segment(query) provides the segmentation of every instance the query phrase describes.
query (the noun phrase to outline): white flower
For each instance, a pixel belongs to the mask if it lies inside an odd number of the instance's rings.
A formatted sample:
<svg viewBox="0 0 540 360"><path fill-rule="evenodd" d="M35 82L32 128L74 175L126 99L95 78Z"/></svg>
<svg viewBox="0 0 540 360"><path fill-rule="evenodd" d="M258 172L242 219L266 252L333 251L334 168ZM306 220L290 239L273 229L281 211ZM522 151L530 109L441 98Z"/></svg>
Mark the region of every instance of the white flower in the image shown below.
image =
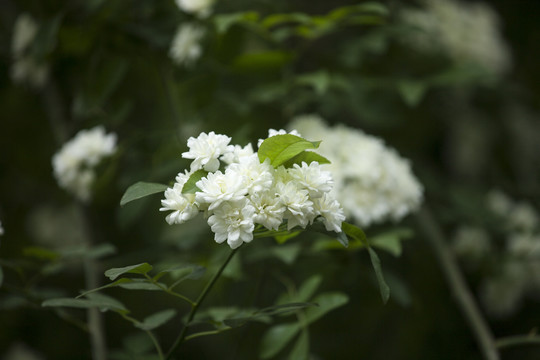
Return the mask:
<svg viewBox="0 0 540 360"><path fill-rule="evenodd" d="M201 191L196 192L196 200L201 206L206 205L210 211L220 206L222 202L227 201L235 202L242 201L247 193L243 177L239 174L231 169L227 169L224 173L218 171L214 173L210 173L197 182L196 185Z"/></svg>
<svg viewBox="0 0 540 360"><path fill-rule="evenodd" d="M453 250L457 255L466 259L476 260L481 259L490 253L491 249L490 239L488 233L482 228L462 225L458 228L454 237L452 246Z"/></svg>
<svg viewBox="0 0 540 360"><path fill-rule="evenodd" d="M234 147L233 151L225 153L226 154L222 155L220 159L224 162L229 165L233 163L240 163L243 158L247 158L253 155L254 153L251 143L250 143L245 146L246 147L242 147L239 145L234 145Z"/></svg>
<svg viewBox="0 0 540 360"><path fill-rule="evenodd" d="M302 137L299 132L294 129L289 132L283 129L277 130L273 129L269 129L268 134L268 138L278 135L283 135L287 134L294 135L300 137ZM258 147L260 147L263 141L267 139L259 139L258 142Z"/></svg>
<svg viewBox="0 0 540 360"><path fill-rule="evenodd" d="M177 183L174 184L173 188L167 188L164 193L165 199L161 200L162 208L158 209L161 211L174 211L168 215L167 214L166 220L170 225L183 223L195 217L199 211L197 204L195 201L195 194L182 194L183 183Z"/></svg>
<svg viewBox="0 0 540 360"><path fill-rule="evenodd" d="M268 191L266 192L253 194L250 198L251 204L255 209L254 222L262 225L271 230L277 230L283 221L283 215L286 209L280 198L276 195L274 191Z"/></svg>
<svg viewBox="0 0 540 360"><path fill-rule="evenodd" d="M255 209L245 201L235 203L225 203L214 211L213 215L208 218L208 223L215 234L215 241L221 243L227 240L227 242L232 249L239 247L244 242L252 242L254 226L253 219Z"/></svg>
<svg viewBox="0 0 540 360"><path fill-rule="evenodd" d="M342 223L346 218L343 209L337 200L327 193L322 196L314 200L314 208L315 212L322 216L322 220L324 224L327 231L342 232L341 225L342 227Z"/></svg>
<svg viewBox="0 0 540 360"><path fill-rule="evenodd" d="M487 195L486 200L488 208L495 214L500 216L505 217L509 215L513 206L513 202L506 194L499 190L491 190Z"/></svg>
<svg viewBox="0 0 540 360"><path fill-rule="evenodd" d="M19 57L23 55L27 50L30 46L34 40L37 34L38 30L38 26L33 17L26 13L22 13L24 14L19 15L14 25L14 28L12 42L12 52L14 56Z"/></svg>
<svg viewBox="0 0 540 360"><path fill-rule="evenodd" d="M207 17L211 14L212 8L211 10L214 0L176 0L177 6L183 11L187 13L193 14L201 18Z"/></svg>
<svg viewBox="0 0 540 360"><path fill-rule="evenodd" d="M191 66L202 54L202 50L201 41L205 33L205 29L198 25L190 23L186 23L179 26L173 39L169 53L170 56L175 63L180 66Z"/></svg>
<svg viewBox="0 0 540 360"><path fill-rule="evenodd" d="M536 235L517 233L512 233L507 240L507 244L508 252L513 255L522 258L533 258L540 259L540 235Z"/></svg>
<svg viewBox="0 0 540 360"><path fill-rule="evenodd" d="M281 201L286 207L283 218L288 220L288 231L297 226L304 228L314 220L316 213L314 212L313 203L310 199L308 191L303 189L299 189L296 183L292 182L283 183L279 182L276 186L276 191Z"/></svg>
<svg viewBox="0 0 540 360"><path fill-rule="evenodd" d="M412 46L423 51L431 52L439 50L445 52L450 58L459 63L472 62L482 66L496 73L502 73L508 70L511 64L510 53L499 31L499 19L495 11L488 4L477 2L469 2L454 0L424 0L425 10L413 9L405 9L402 13L402 20L417 30L404 39Z"/></svg>
<svg viewBox="0 0 540 360"><path fill-rule="evenodd" d="M13 81L19 84L28 84L35 88L42 88L48 77L49 69L42 59L38 59L34 58L30 50L31 46L35 39L38 32L38 25L30 15L23 13L16 20L14 27L12 42L12 48L13 62L10 73Z"/></svg>
<svg viewBox="0 0 540 360"><path fill-rule="evenodd" d="M227 170L236 172L238 175L243 177L244 182L244 186L249 194L259 193L268 190L273 184L273 175L274 169L270 164L269 158L262 163L260 162L257 154L250 155L252 156L242 158L239 163L234 163L229 166Z"/></svg>
<svg viewBox="0 0 540 360"><path fill-rule="evenodd" d="M202 132L197 138L191 137L189 138L187 143L190 151L182 153L182 158L193 159L191 166L191 171L195 171L202 168L207 171L212 172L218 170L220 165L219 158L222 155L233 151L234 149L233 145L228 145L231 139L230 137L223 135L216 135L213 131L207 134Z"/></svg>
<svg viewBox="0 0 540 360"><path fill-rule="evenodd" d="M532 207L529 203L525 202L519 202L513 206L511 211L508 215L507 221L510 227L518 229L525 231L531 231L535 229L538 225L538 215L534 207Z"/></svg>
<svg viewBox="0 0 540 360"><path fill-rule="evenodd" d="M98 126L90 130L82 130L72 139L63 145L61 149L53 156L52 161L54 175L59 183L60 187L64 188L75 195L79 199L86 202L91 198L91 187L95 179L96 175L93 168L105 157L113 154L116 149L116 137L115 133L107 134L102 126Z"/></svg>
<svg viewBox="0 0 540 360"><path fill-rule="evenodd" d="M333 182L332 176L330 172L322 170L318 162L313 161L309 165L302 161L302 165L294 164L293 168L289 169L289 173L292 179L294 179L300 186L308 191L311 198L318 198L322 197L324 193L328 193L332 190Z"/></svg>
<svg viewBox="0 0 540 360"><path fill-rule="evenodd" d="M412 173L409 162L398 155L396 151L385 146L382 140L366 134L359 130L340 125L333 127L328 127L318 115L304 115L293 119L289 127L296 129L307 138L318 139L322 140L317 152L329 159L332 164L324 165L331 174L334 184L331 193L343 207L346 216L351 217L360 225L366 227L372 224L390 220L396 221L418 208L422 199L423 189ZM331 185L328 181L323 190L327 191Z"/></svg>

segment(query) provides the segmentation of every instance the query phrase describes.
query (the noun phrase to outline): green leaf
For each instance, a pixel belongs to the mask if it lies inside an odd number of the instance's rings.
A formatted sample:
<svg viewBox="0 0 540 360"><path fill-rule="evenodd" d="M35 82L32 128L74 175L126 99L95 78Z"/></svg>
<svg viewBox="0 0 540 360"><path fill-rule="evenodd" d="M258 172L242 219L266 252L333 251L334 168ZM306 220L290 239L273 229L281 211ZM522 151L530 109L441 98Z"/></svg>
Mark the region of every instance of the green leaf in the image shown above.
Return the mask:
<svg viewBox="0 0 540 360"><path fill-rule="evenodd" d="M291 244L282 246L274 247L270 250L273 255L288 265L292 264L299 254L301 250L300 244Z"/></svg>
<svg viewBox="0 0 540 360"><path fill-rule="evenodd" d="M342 225L342 232L338 233L331 231L326 230L326 229L322 222L318 221L315 221L308 229L308 230L317 232L325 235L331 238L336 239L337 239L342 246L346 248L349 246L349 241L346 234L345 235L345 230L343 228L343 222ZM334 248L339 248L339 246L335 246Z"/></svg>
<svg viewBox="0 0 540 360"><path fill-rule="evenodd" d="M276 168L305 150L318 148L321 141L311 142L297 136L289 134L282 135L276 135L265 139L259 148L258 153L259 160L263 163L268 157L272 166Z"/></svg>
<svg viewBox="0 0 540 360"><path fill-rule="evenodd" d="M110 269L105 272L105 276L109 277L110 280L115 280L119 276L127 273L140 274L145 274L152 270L152 266L146 262L140 264L128 266L120 268L114 268Z"/></svg>
<svg viewBox="0 0 540 360"><path fill-rule="evenodd" d="M286 13L282 14L273 14L268 16L262 20L261 25L266 28L269 28L285 24L299 23L304 24L309 23L313 20L309 15L302 13Z"/></svg>
<svg viewBox="0 0 540 360"><path fill-rule="evenodd" d="M378 256L374 250L370 247L368 247L370 257L377 279L381 295L382 301L386 304L389 298L390 294L390 289L384 279L381 266L380 260Z"/></svg>
<svg viewBox="0 0 540 360"><path fill-rule="evenodd" d="M305 302L312 298L314 294L319 287L322 281L322 277L319 275L314 275L309 278L302 284L297 292L294 297L294 301Z"/></svg>
<svg viewBox="0 0 540 360"><path fill-rule="evenodd" d="M208 172L202 169L200 169L191 174L189 178L184 185L182 189L182 194L188 193L192 194L195 193L200 190L196 185L197 182L202 178L207 176Z"/></svg>
<svg viewBox="0 0 540 360"><path fill-rule="evenodd" d="M267 359L272 357L279 353L294 337L301 329L299 323L292 323L290 324L282 324L275 326L271 327L263 336L261 342L260 358Z"/></svg>
<svg viewBox="0 0 540 360"><path fill-rule="evenodd" d="M164 324L171 319L176 315L176 310L172 309L161 311L145 318L142 323L136 324L135 326L143 330L149 331L154 329Z"/></svg>
<svg viewBox="0 0 540 360"><path fill-rule="evenodd" d="M94 295L94 298L86 299L62 298L58 298L46 300L42 303L42 307L64 307L85 308L89 308L98 307L102 309L108 310L119 311L127 311L124 305L118 301L112 298L104 296L95 296L96 294L89 294L90 296Z"/></svg>
<svg viewBox="0 0 540 360"><path fill-rule="evenodd" d="M282 51L277 51L255 51L242 54L236 57L233 63L233 67L240 71L252 72L273 71L280 70L294 59L294 53Z"/></svg>
<svg viewBox="0 0 540 360"><path fill-rule="evenodd" d="M369 246L366 235L365 234L362 229L352 224L343 221L342 225L342 229L345 234L351 238L358 241L366 246Z"/></svg>
<svg viewBox="0 0 540 360"><path fill-rule="evenodd" d="M254 23L258 20L259 16L258 12L251 11L246 12L242 12L229 14L218 14L212 17L218 34L223 34L227 32L230 27L236 24L249 23Z"/></svg>
<svg viewBox="0 0 540 360"><path fill-rule="evenodd" d="M364 2L364 3L356 5L340 7L330 12L327 17L331 19L336 20L358 13L371 13L376 15L385 16L389 14L388 10L386 6L380 3L376 2Z"/></svg>
<svg viewBox="0 0 540 360"><path fill-rule="evenodd" d="M112 283L93 289L84 292L77 296L76 299L78 299L92 293L108 288L119 286L124 283L128 283L134 280L126 278L122 278Z"/></svg>
<svg viewBox="0 0 540 360"><path fill-rule="evenodd" d="M168 187L165 185L157 183L137 182L129 187L121 198L120 205L123 206L128 203L135 200L157 193L161 193L165 191Z"/></svg>
<svg viewBox="0 0 540 360"><path fill-rule="evenodd" d="M300 85L307 85L312 87L318 95L324 95L326 92L330 84L330 76L327 71L321 70L316 72L300 75L296 77L295 82Z"/></svg>
<svg viewBox="0 0 540 360"><path fill-rule="evenodd" d="M297 339L295 344L289 355L289 360L308 360L309 356L309 332L305 328L300 334L300 335Z"/></svg>
<svg viewBox="0 0 540 360"><path fill-rule="evenodd" d="M301 235L302 231L293 231L283 235L278 235L274 236L274 237L278 244L283 244L288 241L288 240L297 237L300 233Z"/></svg>
<svg viewBox="0 0 540 360"><path fill-rule="evenodd" d="M402 252L402 246L401 244L402 240L412 237L413 233L411 229L403 228L399 228L386 232L382 233L370 238L370 244L374 247L385 250L395 256L400 256Z"/></svg>
<svg viewBox="0 0 540 360"><path fill-rule="evenodd" d="M241 326L250 321L259 321L263 320L263 321L271 319L268 317L289 313L294 312L307 307L316 305L312 303L300 302L295 302L293 303L289 303L277 305L258 310L251 313L246 316L229 318L222 321L224 324L231 327L237 327Z"/></svg>
<svg viewBox="0 0 540 360"><path fill-rule="evenodd" d="M59 258L60 254L58 252L54 251L44 248L36 246L31 246L23 248L23 252L24 256L32 257L43 260L49 260L51 261L56 259Z"/></svg>
<svg viewBox="0 0 540 360"><path fill-rule="evenodd" d="M164 290L157 285L146 279L128 279L132 281L130 281L119 284L119 287L129 290L141 290L156 291L160 290L162 291ZM164 289L165 287L166 289L166 284L159 284L162 285Z"/></svg>
<svg viewBox="0 0 540 360"><path fill-rule="evenodd" d="M428 88L425 82L416 81L402 80L397 83L397 89L401 96L404 102L410 107L414 107L418 105L423 98Z"/></svg>
<svg viewBox="0 0 540 360"><path fill-rule="evenodd" d="M291 168L295 164L301 165L302 161L309 165L311 162L315 161L321 164L329 164L331 163L328 159L323 156L311 151L303 151L283 164L287 168Z"/></svg>
<svg viewBox="0 0 540 360"><path fill-rule="evenodd" d="M312 301L319 306L309 308L305 312L305 325L308 325L323 316L330 311L341 306L345 305L349 299L347 295L343 293L339 292L327 292L317 295Z"/></svg>

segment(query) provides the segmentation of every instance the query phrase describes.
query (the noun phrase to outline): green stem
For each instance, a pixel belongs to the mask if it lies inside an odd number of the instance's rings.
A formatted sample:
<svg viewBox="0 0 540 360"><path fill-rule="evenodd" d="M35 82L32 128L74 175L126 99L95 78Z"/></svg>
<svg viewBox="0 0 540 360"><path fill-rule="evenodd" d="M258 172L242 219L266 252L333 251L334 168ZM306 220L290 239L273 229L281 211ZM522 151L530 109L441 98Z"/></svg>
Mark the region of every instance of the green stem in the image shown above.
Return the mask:
<svg viewBox="0 0 540 360"><path fill-rule="evenodd" d="M528 345L535 345L540 346L540 336L530 335L519 335L515 336L511 336L498 339L494 344L500 349L517 346Z"/></svg>
<svg viewBox="0 0 540 360"><path fill-rule="evenodd" d="M187 341L196 338L204 336L219 334L220 333L229 330L233 329L231 328L224 328L226 329L214 330L196 333L185 337L184 341Z"/></svg>
<svg viewBox="0 0 540 360"><path fill-rule="evenodd" d="M151 339L158 353L159 359L162 360L164 359L162 349L153 333L149 330L143 330ZM131 317L124 313L118 312L123 318L131 322L136 325L140 325L142 323L136 319Z"/></svg>
<svg viewBox="0 0 540 360"><path fill-rule="evenodd" d="M198 309L217 280L232 258L238 249L238 248L232 250L225 261L209 282L207 284L192 307L185 324L174 343L171 347L166 356L166 359L169 359L173 353L185 339L187 330L196 313Z"/></svg>
<svg viewBox="0 0 540 360"><path fill-rule="evenodd" d="M175 292L163 286L156 281L147 274L143 275L151 282L165 292L169 294L180 298L184 300L190 304L193 307L196 303L194 302L190 299L185 296Z"/></svg>
<svg viewBox="0 0 540 360"><path fill-rule="evenodd" d="M481 313L451 252L448 248L446 239L437 223L433 218L430 212L425 207L419 211L417 218L418 222L421 229L425 234L433 249L448 283L455 298L477 341L485 360L499 360L499 355L492 333L486 321L483 317Z"/></svg>

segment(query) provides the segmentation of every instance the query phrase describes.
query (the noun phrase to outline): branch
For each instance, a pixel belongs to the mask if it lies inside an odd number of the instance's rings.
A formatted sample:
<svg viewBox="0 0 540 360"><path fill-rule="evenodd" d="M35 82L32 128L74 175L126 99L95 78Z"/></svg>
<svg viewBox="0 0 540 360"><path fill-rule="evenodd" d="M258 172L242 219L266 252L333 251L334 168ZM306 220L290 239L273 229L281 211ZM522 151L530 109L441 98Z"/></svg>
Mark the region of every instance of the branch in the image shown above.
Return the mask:
<svg viewBox="0 0 540 360"><path fill-rule="evenodd" d="M431 245L438 259L451 290L477 341L485 360L498 360L499 356L494 338L488 325L481 313L474 299L452 254L448 248L446 240L440 228L432 216L428 209L425 207L418 212L417 219L420 228L424 233Z"/></svg>

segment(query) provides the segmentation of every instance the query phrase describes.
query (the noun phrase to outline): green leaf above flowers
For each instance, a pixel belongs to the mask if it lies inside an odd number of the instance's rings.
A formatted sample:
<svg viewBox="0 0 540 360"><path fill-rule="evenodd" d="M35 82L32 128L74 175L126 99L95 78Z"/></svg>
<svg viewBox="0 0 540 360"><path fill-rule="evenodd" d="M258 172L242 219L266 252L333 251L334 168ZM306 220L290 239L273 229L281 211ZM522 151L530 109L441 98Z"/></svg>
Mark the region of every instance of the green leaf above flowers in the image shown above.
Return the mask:
<svg viewBox="0 0 540 360"><path fill-rule="evenodd" d="M135 200L157 193L161 193L165 191L168 187L164 184L143 182L137 182L129 187L121 198L120 205L123 206L128 203Z"/></svg>
<svg viewBox="0 0 540 360"><path fill-rule="evenodd" d="M200 169L191 174L189 178L182 188L182 192L183 194L188 193L192 194L195 193L200 190L196 185L197 182L204 177L208 176L208 172L202 169Z"/></svg>
<svg viewBox="0 0 540 360"><path fill-rule="evenodd" d="M285 134L281 135L276 135L265 139L259 148L258 153L259 161L264 162L268 157L272 166L276 168L292 159L306 150L311 149L316 149L319 147L320 141L312 142L291 134Z"/></svg>

